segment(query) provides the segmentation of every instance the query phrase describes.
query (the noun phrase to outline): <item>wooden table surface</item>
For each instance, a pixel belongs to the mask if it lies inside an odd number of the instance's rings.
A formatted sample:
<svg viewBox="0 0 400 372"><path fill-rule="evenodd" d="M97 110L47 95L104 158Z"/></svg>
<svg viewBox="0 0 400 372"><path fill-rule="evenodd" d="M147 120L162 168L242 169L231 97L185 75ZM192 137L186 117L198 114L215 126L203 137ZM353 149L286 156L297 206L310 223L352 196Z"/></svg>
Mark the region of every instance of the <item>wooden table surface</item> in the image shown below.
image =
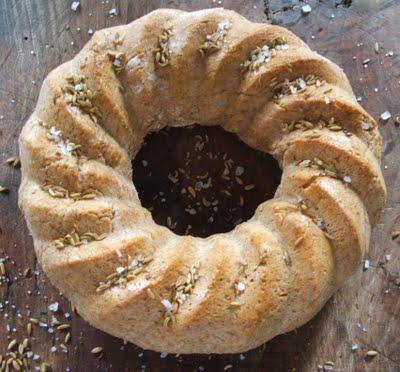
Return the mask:
<svg viewBox="0 0 400 372"><path fill-rule="evenodd" d="M399 131L394 119L400 115L400 2L396 0L359 0L351 1L309 0L313 12L306 16L302 15L300 8L305 2L293 0L247 1L146 0L118 1L82 0L80 9L74 13L70 7L73 0L0 0L0 143L1 147L0 184L8 188L10 193L0 193L0 257L7 273L0 280L0 354L6 354L8 343L16 338L19 343L26 337L29 318L33 316L50 325L53 315L60 321L71 324L72 341L64 349L60 346L67 332L34 324L30 345L33 355L49 364L54 371L90 371L94 370L127 371L180 371L223 370L231 365L234 371L312 371L330 360L337 371L400 371L400 317L399 242L392 239L392 232L400 229L399 162L400 158ZM379 223L374 230L369 255L370 269L358 271L313 320L296 331L277 337L262 347L241 355L213 356L167 356L142 350L132 345L123 345L121 341L91 327L72 311L69 304L41 273L23 217L17 208L17 194L21 172L3 162L18 153L17 141L21 128L34 108L41 82L50 70L74 56L91 37L90 30L127 23L161 6L190 10L222 6L239 12L253 21L279 23L291 29L314 49L343 67L364 107L377 119L387 110L393 117L380 125L383 141L383 171L389 191L387 207ZM104 358L98 359L90 351L95 345L104 348ZM56 302L61 306L55 315L47 307ZM379 353L373 358L365 358L367 350L375 350ZM31 371L41 362L30 360ZM269 180L256 179L259 188ZM379 46L379 54L374 51L376 41ZM368 58L370 62L364 67L362 62ZM358 345L358 349L352 351L352 345ZM32 271L25 277L27 267Z"/></svg>

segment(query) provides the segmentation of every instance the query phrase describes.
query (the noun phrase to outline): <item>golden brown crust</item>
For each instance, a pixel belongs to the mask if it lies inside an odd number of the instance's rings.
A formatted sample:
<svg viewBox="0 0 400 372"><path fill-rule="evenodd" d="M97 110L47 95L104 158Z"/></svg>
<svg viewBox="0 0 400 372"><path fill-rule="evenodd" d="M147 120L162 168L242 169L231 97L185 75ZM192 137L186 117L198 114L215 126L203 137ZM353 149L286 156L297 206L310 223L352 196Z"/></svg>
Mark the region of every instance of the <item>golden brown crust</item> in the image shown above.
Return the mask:
<svg viewBox="0 0 400 372"><path fill-rule="evenodd" d="M22 175L19 200L33 238L38 259L50 279L74 304L81 315L96 327L146 348L173 353L220 353L243 352L305 323L318 312L332 294L359 265L368 248L371 225L377 221L386 200L386 189L379 166L381 139L375 122L356 102L347 78L339 67L312 51L291 32L276 26L252 23L232 11L211 9L190 13L162 8L126 25L98 31L78 55L49 74L43 85L36 109L24 127L20 136ZM149 212L141 206L131 179L131 159L139 149L145 134L168 125L179 126L196 122L209 125L222 123L225 129L236 133L251 146L271 153L279 160L283 170L282 181L274 199L261 204L252 219L226 234L218 234L204 239L178 236L166 228L155 224Z"/></svg>

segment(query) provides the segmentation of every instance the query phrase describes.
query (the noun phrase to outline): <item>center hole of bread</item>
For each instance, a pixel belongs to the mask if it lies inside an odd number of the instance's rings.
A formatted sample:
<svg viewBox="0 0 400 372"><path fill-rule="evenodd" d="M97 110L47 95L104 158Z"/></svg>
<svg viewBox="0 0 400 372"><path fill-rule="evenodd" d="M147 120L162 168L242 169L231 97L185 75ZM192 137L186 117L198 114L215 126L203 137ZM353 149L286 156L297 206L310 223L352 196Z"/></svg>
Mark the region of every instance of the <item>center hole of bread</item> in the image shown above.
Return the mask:
<svg viewBox="0 0 400 372"><path fill-rule="evenodd" d="M167 128L147 136L141 149L133 161L133 180L139 195L142 205L150 211L156 223L164 225L177 234L203 237L230 231L238 224L251 218L259 204L273 197L280 182L281 172L277 162L268 154L252 149L244 143L234 134L226 132L219 126L208 127L196 125L182 128Z"/></svg>

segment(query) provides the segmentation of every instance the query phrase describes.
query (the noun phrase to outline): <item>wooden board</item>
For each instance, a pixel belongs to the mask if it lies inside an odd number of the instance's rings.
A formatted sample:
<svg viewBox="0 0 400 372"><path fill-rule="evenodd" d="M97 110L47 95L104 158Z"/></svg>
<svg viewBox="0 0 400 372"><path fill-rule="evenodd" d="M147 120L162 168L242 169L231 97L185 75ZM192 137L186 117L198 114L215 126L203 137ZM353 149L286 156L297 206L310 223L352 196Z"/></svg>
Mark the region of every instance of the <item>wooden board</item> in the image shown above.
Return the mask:
<svg viewBox="0 0 400 372"><path fill-rule="evenodd" d="M363 106L378 120L383 111L390 111L393 117L400 114L400 29L399 24L400 4L397 0L318 1L309 0L313 12L303 17L300 9L304 2L293 0L250 1L228 0L221 1L173 0L100 1L92 0L82 1L81 9L75 13L69 8L72 1L14 0L0 0L0 143L1 149L0 184L10 189L9 194L0 194L0 258L4 258L8 279L0 281L0 353L5 353L8 344L14 337L21 341L26 336L26 324L32 315L48 323L51 319L47 306L58 301L61 309L56 315L59 320L72 324L72 341L65 354L60 347L66 332L35 326L31 341L31 349L50 365L54 371L90 371L94 370L137 371L146 366L146 371L184 371L223 370L225 366L232 365L232 371L312 371L328 361L334 362L334 369L341 371L400 371L399 243L391 239L391 232L400 228L399 208L400 164L399 128L395 126L393 118L380 125L384 143L383 158L383 171L389 190L388 204L384 214L374 231L368 258L372 266L365 272L360 268L344 287L338 291L316 318L296 331L276 338L264 346L243 355L211 356L166 356L141 350L133 345L123 345L121 341L92 328L76 314L72 313L68 303L40 272L25 223L17 207L17 191L20 179L19 171L4 164L4 160L18 153L17 139L22 126L34 108L41 82L50 70L74 56L90 38L88 31L129 22L159 7L170 7L188 10L219 6L236 10L253 21L278 23L288 27L305 40L315 50L343 66ZM104 348L104 359L98 359L89 352L96 345ZM364 358L367 350L376 350L379 354L373 358ZM268 186L269 178L257 179L258 187ZM23 271L29 267L33 274L24 279ZM379 54L374 53L374 45L379 42ZM362 60L371 59L367 67L363 67ZM118 15L112 16L108 13L114 7ZM352 343L359 345L357 350L351 351ZM64 312L71 313L71 318L65 318ZM217 135L220 141L225 141L224 136ZM56 352L51 351L51 346L56 346Z"/></svg>

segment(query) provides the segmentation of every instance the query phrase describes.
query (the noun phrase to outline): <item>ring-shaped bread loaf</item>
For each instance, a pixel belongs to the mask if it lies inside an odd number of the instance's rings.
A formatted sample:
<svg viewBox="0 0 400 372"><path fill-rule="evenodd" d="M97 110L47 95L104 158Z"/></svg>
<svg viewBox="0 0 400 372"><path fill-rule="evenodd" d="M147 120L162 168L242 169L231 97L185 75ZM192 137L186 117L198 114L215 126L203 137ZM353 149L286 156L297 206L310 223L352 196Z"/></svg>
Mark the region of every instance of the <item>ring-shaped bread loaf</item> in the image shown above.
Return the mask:
<svg viewBox="0 0 400 372"><path fill-rule="evenodd" d="M52 71L44 81L36 108L23 129L20 138L22 173L19 201L32 235L37 256L44 271L55 285L69 298L81 315L95 327L145 348L172 353L222 353L243 352L304 324L318 312L332 294L359 266L368 248L371 225L376 222L385 204L386 191L380 168L381 138L374 120L357 102L344 72L335 64L314 52L301 40L284 28L251 22L234 12L222 9L208 9L191 13L161 8L129 24L98 31L75 58ZM139 149L146 134L164 127L189 125L194 123L223 126L254 148L270 153L279 161L283 171L282 180L274 198L260 205L252 218L230 232L202 238L177 235L154 222L149 212L141 205L131 178L131 160Z"/></svg>

